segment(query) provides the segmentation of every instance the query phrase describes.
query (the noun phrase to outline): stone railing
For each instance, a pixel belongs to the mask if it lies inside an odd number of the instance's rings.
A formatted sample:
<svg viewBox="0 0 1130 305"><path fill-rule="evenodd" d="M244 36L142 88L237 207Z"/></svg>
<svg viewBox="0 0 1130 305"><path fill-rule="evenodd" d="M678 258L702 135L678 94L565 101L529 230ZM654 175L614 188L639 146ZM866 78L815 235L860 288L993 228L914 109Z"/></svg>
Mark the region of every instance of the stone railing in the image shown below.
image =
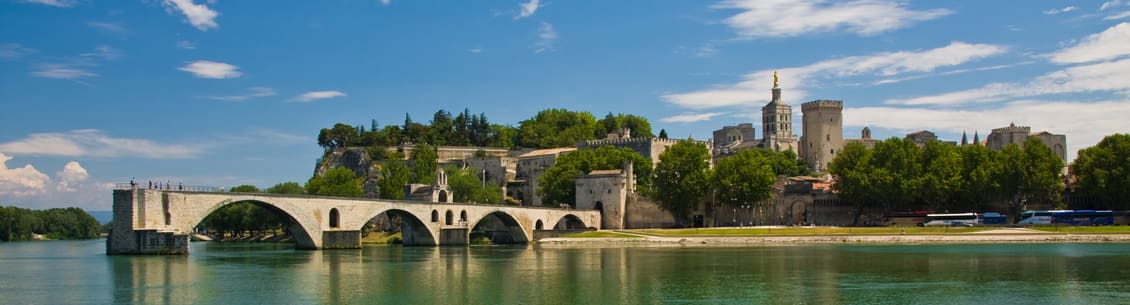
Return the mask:
<svg viewBox="0 0 1130 305"><path fill-rule="evenodd" d="M200 192L224 192L225 188L221 187L207 186L199 186L183 185L179 184L175 185L163 185L159 188L155 186L151 187L145 183L145 185L138 183L118 183L114 185L114 190L124 190L137 189L142 190L149 189L156 190L177 191Z"/></svg>

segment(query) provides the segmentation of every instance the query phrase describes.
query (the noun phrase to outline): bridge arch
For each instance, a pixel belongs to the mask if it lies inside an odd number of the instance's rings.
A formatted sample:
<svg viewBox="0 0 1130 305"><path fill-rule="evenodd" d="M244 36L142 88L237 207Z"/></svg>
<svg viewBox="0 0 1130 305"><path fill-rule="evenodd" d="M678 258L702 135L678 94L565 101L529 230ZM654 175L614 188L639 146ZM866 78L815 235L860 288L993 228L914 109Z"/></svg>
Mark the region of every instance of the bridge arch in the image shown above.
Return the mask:
<svg viewBox="0 0 1130 305"><path fill-rule="evenodd" d="M360 222L360 226L352 229L362 230L368 221L382 214L386 214L390 216L399 216L402 222L401 227L401 239L404 245L438 245L436 238L436 232L433 232L432 227L428 225L416 214L411 211L398 208L392 207L374 211L365 215ZM436 209L431 211L432 222L439 222L439 213ZM428 213L426 211L420 211L421 214Z"/></svg>
<svg viewBox="0 0 1130 305"><path fill-rule="evenodd" d="M583 222L580 217L572 214L565 214L554 225L553 229L558 230L564 229L565 230L578 230L585 229L589 226Z"/></svg>
<svg viewBox="0 0 1130 305"><path fill-rule="evenodd" d="M176 231L189 232L202 223L204 219L221 208L233 204L246 202L269 210L283 218L287 225L286 231L290 233L295 239L295 249L319 249L321 231L317 220L310 217L304 217L303 213L299 213L300 210L285 203L265 200L270 198L246 196L234 196L208 204L208 208L194 210L198 213L176 213L182 216L177 219L168 219Z"/></svg>
<svg viewBox="0 0 1130 305"><path fill-rule="evenodd" d="M495 210L484 214L476 219L468 223L471 230L482 232L495 243L529 243L532 238L526 229L516 217L502 210ZM498 223L493 223L492 217L498 221ZM487 227L480 228L480 224Z"/></svg>

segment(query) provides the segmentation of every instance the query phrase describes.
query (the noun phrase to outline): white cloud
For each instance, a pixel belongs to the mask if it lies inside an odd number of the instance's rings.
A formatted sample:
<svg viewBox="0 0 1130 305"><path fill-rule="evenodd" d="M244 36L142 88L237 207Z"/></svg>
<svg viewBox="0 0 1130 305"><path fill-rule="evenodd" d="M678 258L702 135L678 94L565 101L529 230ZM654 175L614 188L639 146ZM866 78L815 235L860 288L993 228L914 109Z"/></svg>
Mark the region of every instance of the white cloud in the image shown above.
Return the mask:
<svg viewBox="0 0 1130 305"><path fill-rule="evenodd" d="M539 0L530 0L530 2L524 3L519 3L520 9L519 14L514 17L515 20L532 16L536 12L539 7Z"/></svg>
<svg viewBox="0 0 1130 305"><path fill-rule="evenodd" d="M219 15L219 13L209 8L204 4L196 4L191 0L164 0L163 3L167 11L171 13L175 11L184 15L189 23L201 31L205 31L218 28L218 24L214 21Z"/></svg>
<svg viewBox="0 0 1130 305"><path fill-rule="evenodd" d="M1043 12L1045 15L1055 15L1057 14L1070 12L1078 9L1078 7L1074 6L1068 6L1061 9L1053 9L1047 10Z"/></svg>
<svg viewBox="0 0 1130 305"><path fill-rule="evenodd" d="M277 94L276 90L272 88L264 87L252 87L248 88L249 92L245 94L241 95L221 96L209 96L205 98L210 99L233 102L240 102L256 98L263 97L273 96Z"/></svg>
<svg viewBox="0 0 1130 305"><path fill-rule="evenodd" d="M1103 3L1100 7L1100 11L1105 11L1106 9L1116 7L1122 5L1122 1L1120 0L1115 0L1113 1L1108 1Z"/></svg>
<svg viewBox="0 0 1130 305"><path fill-rule="evenodd" d="M242 73L238 71L238 67L230 64L203 60L199 60L190 63L182 67L178 68L178 70L189 72L200 78L222 79L239 77Z"/></svg>
<svg viewBox="0 0 1130 305"><path fill-rule="evenodd" d="M58 7L71 7L78 3L74 0L19 0L20 2L40 4Z"/></svg>
<svg viewBox="0 0 1130 305"><path fill-rule="evenodd" d="M87 71L73 65L67 64L40 64L31 74L38 77L60 79L75 79L98 76L97 74Z"/></svg>
<svg viewBox="0 0 1130 305"><path fill-rule="evenodd" d="M484 52L484 49L480 47L476 47L474 48L468 49L468 52L477 54L480 53Z"/></svg>
<svg viewBox="0 0 1130 305"><path fill-rule="evenodd" d="M176 42L176 47L180 49L190 50L194 50L198 47L197 46L196 42L190 41L186 41L182 40Z"/></svg>
<svg viewBox="0 0 1130 305"><path fill-rule="evenodd" d="M88 179L89 175L86 169L81 166L77 161L71 161L66 164L62 170L56 173L56 176L59 180L55 190L62 192L75 192L82 182Z"/></svg>
<svg viewBox="0 0 1130 305"><path fill-rule="evenodd" d="M18 168L9 168L5 162L13 159L3 153L0 153L0 196L16 196L20 197L34 195L44 193L50 178L36 169L32 165L28 164Z"/></svg>
<svg viewBox="0 0 1130 305"><path fill-rule="evenodd" d="M951 42L948 46L922 51L909 51L885 52L862 56L854 56L822 61L805 66L778 69L782 77L781 86L789 88L787 100L800 100L807 96L806 88L814 86L822 78L843 78L863 75L889 77L903 74L931 72L940 68L956 66L975 60L1004 53L1009 49L1003 46L987 44L973 44L962 42ZM685 93L674 93L661 96L665 101L685 108L698 109L744 105L765 99L767 94L765 90L771 87L773 70L761 70L748 73L741 82L714 86L713 88Z"/></svg>
<svg viewBox="0 0 1130 305"><path fill-rule="evenodd" d="M1130 17L1130 11L1126 11L1119 13L1108 16L1102 19L1105 20L1111 20L1126 19L1124 18Z"/></svg>
<svg viewBox="0 0 1130 305"><path fill-rule="evenodd" d="M688 123L711 120L713 117L724 114L720 112L713 112L709 113L686 113L660 119L659 122L670 123Z"/></svg>
<svg viewBox="0 0 1130 305"><path fill-rule="evenodd" d="M122 57L123 55L121 51L115 48L105 45L101 45L97 46L93 52L84 53L79 55L80 57L87 58L98 59L106 61L111 61L116 60Z"/></svg>
<svg viewBox="0 0 1130 305"><path fill-rule="evenodd" d="M380 0L379 2L383 5L384 5L388 6L387 5L391 4L391 0Z"/></svg>
<svg viewBox="0 0 1130 305"><path fill-rule="evenodd" d="M36 52L36 50L21 45L16 43L2 43L0 46L0 59L8 59L19 58Z"/></svg>
<svg viewBox="0 0 1130 305"><path fill-rule="evenodd" d="M1083 38L1080 42L1073 46L1059 50L1050 55L1050 61L1057 64L1082 63L1113 59L1130 54L1130 23L1124 22L1109 28L1100 33L1093 34Z"/></svg>
<svg viewBox="0 0 1130 305"><path fill-rule="evenodd" d="M906 99L891 99L884 102L888 104L915 105L956 105L973 103L997 102L1011 99L1056 94L1094 92L1111 92L1126 95L1130 94L1130 78L1125 76L1130 74L1130 59L1123 59L1118 61L1098 63L1089 65L1076 66L1048 73L1024 83L992 83L979 88L959 91L930 96L926 96Z"/></svg>
<svg viewBox="0 0 1130 305"><path fill-rule="evenodd" d="M309 102L322 99L326 99L338 97L343 97L347 95L339 91L328 90L326 91L314 91L305 93L294 98L292 100L296 102Z"/></svg>
<svg viewBox="0 0 1130 305"><path fill-rule="evenodd" d="M161 144L145 139L115 138L105 135L101 130L87 129L64 132L31 134L25 138L5 143L0 143L0 151L13 154L82 157L124 157L158 159L179 159L194 158L204 153L206 146L199 144L188 145L178 144Z"/></svg>
<svg viewBox="0 0 1130 305"><path fill-rule="evenodd" d="M87 26L91 27L108 34L120 35L128 33L130 31L125 27L116 23L104 22L87 22Z"/></svg>
<svg viewBox="0 0 1130 305"><path fill-rule="evenodd" d="M906 27L916 22L935 19L954 13L945 9L934 9L923 11L915 11L907 9L902 1L880 0L831 1L825 0L726 0L712 7L726 9L741 9L741 12L724 20L725 24L736 30L739 36L744 38L800 36L804 34L842 30L859 35L873 35Z"/></svg>
<svg viewBox="0 0 1130 305"><path fill-rule="evenodd" d="M1016 101L1003 104L999 107L974 110L956 109L939 109L908 107L846 107L843 114L844 125L860 127L865 126L887 128L908 132L926 129L943 132L958 133L968 131L970 137L977 130L983 140L993 128L1003 127L1013 122L1019 125L1031 125L1033 132L1045 130L1054 133L1067 135L1068 151L1068 161L1072 160L1077 150L1094 145L1105 136L1118 132L1126 132L1126 123L1125 114L1130 112L1130 104L1121 99L1108 101Z"/></svg>
<svg viewBox="0 0 1130 305"><path fill-rule="evenodd" d="M555 49L555 42L558 38L558 35L552 24L545 22L541 22L538 31L538 39L535 43L535 53L540 53L546 51L551 51Z"/></svg>

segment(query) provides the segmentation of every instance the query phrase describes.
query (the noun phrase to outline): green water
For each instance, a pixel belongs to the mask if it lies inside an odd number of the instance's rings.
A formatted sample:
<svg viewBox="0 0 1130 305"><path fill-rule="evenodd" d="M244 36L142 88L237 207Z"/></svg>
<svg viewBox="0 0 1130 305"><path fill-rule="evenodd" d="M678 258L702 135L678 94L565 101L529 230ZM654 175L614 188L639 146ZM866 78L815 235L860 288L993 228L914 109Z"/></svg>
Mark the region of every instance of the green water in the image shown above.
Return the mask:
<svg viewBox="0 0 1130 305"><path fill-rule="evenodd" d="M706 248L702 247L618 247L569 249L538 247L424 247L370 246L361 250L295 251L285 244L237 244L193 243L191 256L105 256L103 240L0 243L0 304L484 304L1125 304L1130 303L1130 244L885 245L834 245Z"/></svg>

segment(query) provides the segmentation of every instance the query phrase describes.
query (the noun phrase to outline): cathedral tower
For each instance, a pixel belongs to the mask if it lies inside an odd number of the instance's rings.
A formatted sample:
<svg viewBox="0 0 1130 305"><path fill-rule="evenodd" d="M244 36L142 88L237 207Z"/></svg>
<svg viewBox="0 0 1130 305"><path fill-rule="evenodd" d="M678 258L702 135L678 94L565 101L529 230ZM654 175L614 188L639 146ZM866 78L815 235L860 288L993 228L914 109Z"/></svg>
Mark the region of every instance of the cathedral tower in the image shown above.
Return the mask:
<svg viewBox="0 0 1130 305"><path fill-rule="evenodd" d="M781 89L779 86L779 80L778 75L775 71L772 91L772 98L770 102L762 108L762 120L763 130L762 146L775 151L796 150L796 138L792 131L791 106L781 100Z"/></svg>

